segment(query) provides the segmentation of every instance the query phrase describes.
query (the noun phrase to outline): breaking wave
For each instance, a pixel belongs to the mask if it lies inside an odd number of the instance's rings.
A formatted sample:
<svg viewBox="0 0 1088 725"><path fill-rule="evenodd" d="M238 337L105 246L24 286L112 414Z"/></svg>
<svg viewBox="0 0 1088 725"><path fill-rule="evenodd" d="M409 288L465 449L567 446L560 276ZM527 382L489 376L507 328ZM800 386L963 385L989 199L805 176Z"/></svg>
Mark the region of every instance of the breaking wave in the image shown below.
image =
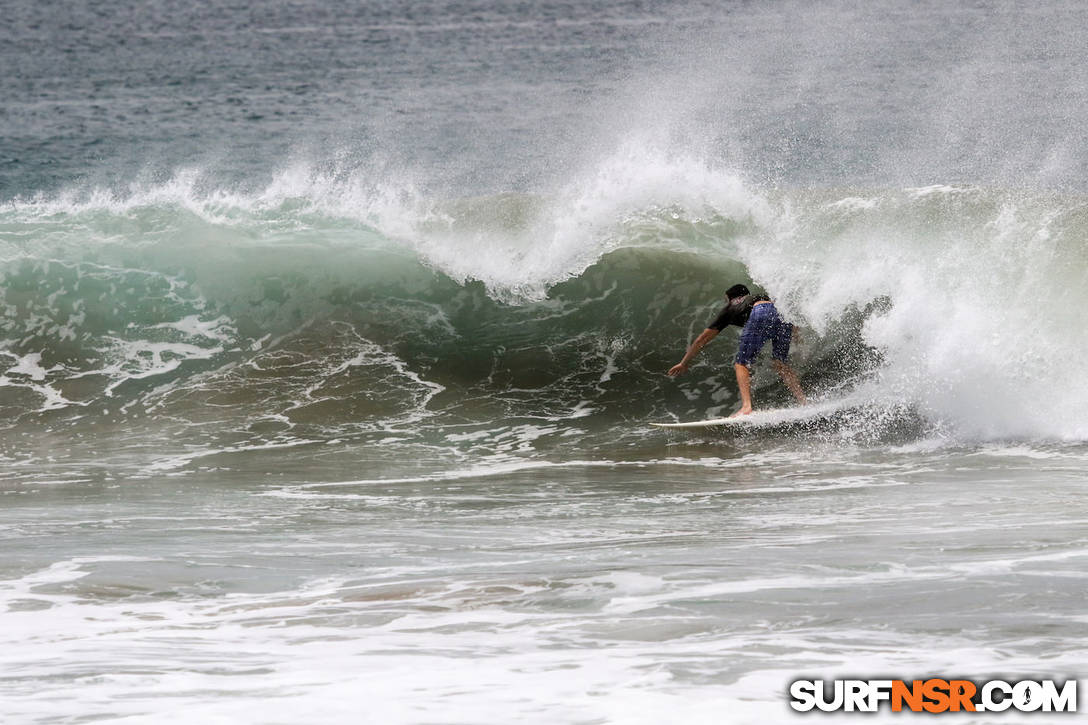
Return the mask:
<svg viewBox="0 0 1088 725"><path fill-rule="evenodd" d="M1088 288L1088 211L1084 197L964 186L903 189L762 190L697 159L665 156L631 145L554 193L452 199L430 195L409 183L373 182L361 175L294 167L257 191L222 190L198 172L180 172L167 183L125 190L84 189L49 198L17 199L0 208L0 409L8 427L121 430L136 422L177 421L227 440L323 440L357 431L393 436L424 429L448 443L472 443L474 426L497 420L544 426L561 438L563 420L605 430L658 418L721 415L735 405L730 334L710 347L688 377L676 382L662 375L715 313L724 287L745 280L775 296L784 312L807 329L794 359L806 385L818 395L849 401L889 425L948 437L1082 440L1088 436L1088 367L1078 333ZM762 365L755 381L761 402L786 402L785 393Z"/></svg>

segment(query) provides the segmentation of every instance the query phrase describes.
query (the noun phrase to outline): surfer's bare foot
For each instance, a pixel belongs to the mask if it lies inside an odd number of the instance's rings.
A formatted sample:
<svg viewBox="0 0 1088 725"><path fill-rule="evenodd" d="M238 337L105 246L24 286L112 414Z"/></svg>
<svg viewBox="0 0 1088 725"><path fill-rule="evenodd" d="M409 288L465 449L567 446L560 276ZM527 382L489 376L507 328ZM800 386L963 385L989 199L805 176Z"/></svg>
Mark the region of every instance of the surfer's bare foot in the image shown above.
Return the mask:
<svg viewBox="0 0 1088 725"><path fill-rule="evenodd" d="M729 417L734 418L740 417L742 416L752 414L753 410L751 406L743 406L731 416Z"/></svg>

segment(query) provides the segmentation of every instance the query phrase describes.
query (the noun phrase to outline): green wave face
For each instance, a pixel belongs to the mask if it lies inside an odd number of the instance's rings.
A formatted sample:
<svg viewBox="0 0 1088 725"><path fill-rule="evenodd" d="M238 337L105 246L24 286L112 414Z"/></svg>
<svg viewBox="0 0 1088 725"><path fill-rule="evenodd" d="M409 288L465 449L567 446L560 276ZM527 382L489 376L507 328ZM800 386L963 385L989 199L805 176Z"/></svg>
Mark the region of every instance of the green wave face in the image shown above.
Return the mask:
<svg viewBox="0 0 1088 725"><path fill-rule="evenodd" d="M0 293L3 381L0 410L10 430L81 426L89 416L115 432L133 424L211 435L306 440L412 431L444 444L472 443L473 427L533 423L601 433L658 419L689 419L726 414L737 403L731 365L737 331L728 330L706 350L690 375L677 381L662 375L717 312L724 288L740 280L768 292L807 333L793 360L810 392L846 397L907 437L934 426L965 436L1081 438L1087 432L1085 374L1074 333L1085 291L1086 208L1084 199L969 188L753 193L724 176L698 192L610 198L512 195L425 203L407 193L354 206L344 199L151 193L138 198L94 197L13 202L0 213ZM756 394L765 406L789 402L767 365L757 365Z"/></svg>

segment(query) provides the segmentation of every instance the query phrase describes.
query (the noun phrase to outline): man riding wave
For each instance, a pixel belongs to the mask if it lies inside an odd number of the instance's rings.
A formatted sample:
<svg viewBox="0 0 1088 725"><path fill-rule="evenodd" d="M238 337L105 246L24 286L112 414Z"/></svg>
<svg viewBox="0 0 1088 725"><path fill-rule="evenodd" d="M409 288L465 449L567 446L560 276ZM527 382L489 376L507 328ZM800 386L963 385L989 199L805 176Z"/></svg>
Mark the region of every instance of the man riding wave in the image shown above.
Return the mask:
<svg viewBox="0 0 1088 725"><path fill-rule="evenodd" d="M736 284L726 291L726 306L717 317L692 343L681 361L666 373L673 377L686 373L691 361L705 345L713 339L728 325L736 325L742 328L734 366L742 405L732 418L752 413L750 365L768 340L772 341L772 365L798 402L804 404L806 400L797 375L787 361L791 341L795 331L793 325L782 320L773 302L765 295L754 296L744 284Z"/></svg>

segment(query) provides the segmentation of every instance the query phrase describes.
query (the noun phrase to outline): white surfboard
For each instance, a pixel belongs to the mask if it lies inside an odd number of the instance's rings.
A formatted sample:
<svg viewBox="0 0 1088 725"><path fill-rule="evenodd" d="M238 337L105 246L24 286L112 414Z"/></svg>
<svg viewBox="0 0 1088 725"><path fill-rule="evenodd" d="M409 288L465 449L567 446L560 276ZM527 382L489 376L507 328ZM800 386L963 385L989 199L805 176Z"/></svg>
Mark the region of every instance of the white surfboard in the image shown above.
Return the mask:
<svg viewBox="0 0 1088 725"><path fill-rule="evenodd" d="M669 423L649 423L653 427L673 429L687 429L710 428L729 426L757 425L762 421L766 421L767 417L775 413L781 413L783 409L775 409L757 412L744 416L711 419L696 421Z"/></svg>
<svg viewBox="0 0 1088 725"><path fill-rule="evenodd" d="M699 429L733 427L764 427L785 425L808 420L828 417L843 411L844 405L840 402L826 402L817 404L773 409L758 409L751 414L743 416L711 419L698 421L667 423L650 423L651 426L670 429Z"/></svg>

